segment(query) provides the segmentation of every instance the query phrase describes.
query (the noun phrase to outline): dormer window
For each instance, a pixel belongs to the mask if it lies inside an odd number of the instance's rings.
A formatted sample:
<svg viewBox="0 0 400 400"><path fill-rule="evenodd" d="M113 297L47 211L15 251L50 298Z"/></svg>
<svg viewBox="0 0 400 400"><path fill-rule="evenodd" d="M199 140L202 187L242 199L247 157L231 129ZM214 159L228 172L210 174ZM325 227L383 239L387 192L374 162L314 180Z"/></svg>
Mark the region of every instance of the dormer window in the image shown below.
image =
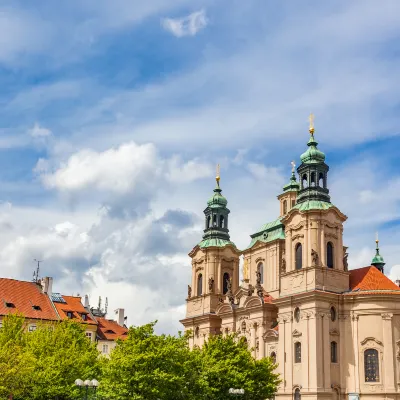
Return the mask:
<svg viewBox="0 0 400 400"><path fill-rule="evenodd" d="M87 321L87 314L83 314L85 313L81 314L81 317L83 321Z"/></svg>
<svg viewBox="0 0 400 400"><path fill-rule="evenodd" d="M5 306L8 308L15 308L15 305L11 302L5 302Z"/></svg>
<svg viewBox="0 0 400 400"><path fill-rule="evenodd" d="M66 314L69 319L72 319L73 317L73 312L69 311L67 311Z"/></svg>
<svg viewBox="0 0 400 400"><path fill-rule="evenodd" d="M105 333L110 334L115 334L115 332L109 329L105 331Z"/></svg>
<svg viewBox="0 0 400 400"><path fill-rule="evenodd" d="M32 305L32 309L33 309L37 311L41 311L41 307L38 305Z"/></svg>

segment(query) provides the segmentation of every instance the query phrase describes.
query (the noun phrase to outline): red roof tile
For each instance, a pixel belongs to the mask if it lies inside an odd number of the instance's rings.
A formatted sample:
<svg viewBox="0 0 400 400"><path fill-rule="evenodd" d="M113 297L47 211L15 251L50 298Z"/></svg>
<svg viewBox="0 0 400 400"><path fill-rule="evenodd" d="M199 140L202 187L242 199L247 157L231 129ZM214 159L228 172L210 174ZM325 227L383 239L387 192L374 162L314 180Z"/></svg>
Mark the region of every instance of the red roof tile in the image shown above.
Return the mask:
<svg viewBox="0 0 400 400"><path fill-rule="evenodd" d="M392 281L382 273L374 266L369 266L367 267L361 268L353 270L350 270L350 289L352 292L356 291L359 293L362 291L373 291L377 294L377 291L390 291L396 294L400 294L400 288Z"/></svg>
<svg viewBox="0 0 400 400"><path fill-rule="evenodd" d="M21 313L27 318L50 320L58 320L58 317L54 308L48 296L42 293L41 287L37 284L33 282L22 281L4 278L0 278L0 315L5 315L17 313ZM7 307L6 303L12 304L12 307Z"/></svg>
<svg viewBox="0 0 400 400"><path fill-rule="evenodd" d="M109 320L105 318L97 317L98 324L97 333L100 339L105 340L114 340L121 339L123 340L127 338L128 329L126 327L120 326L117 322L113 320Z"/></svg>
<svg viewBox="0 0 400 400"><path fill-rule="evenodd" d="M63 294L62 298L64 299L65 303L53 302L59 314L61 319L71 319L75 321L92 325L97 325L96 321L92 318L90 313L86 310L81 301L81 297L73 296L64 296ZM72 312L72 318L68 318L68 312ZM82 319L82 314L86 315L86 319Z"/></svg>
<svg viewBox="0 0 400 400"><path fill-rule="evenodd" d="M264 296L264 303L272 303L273 301L273 297L268 294L267 294L265 295Z"/></svg>

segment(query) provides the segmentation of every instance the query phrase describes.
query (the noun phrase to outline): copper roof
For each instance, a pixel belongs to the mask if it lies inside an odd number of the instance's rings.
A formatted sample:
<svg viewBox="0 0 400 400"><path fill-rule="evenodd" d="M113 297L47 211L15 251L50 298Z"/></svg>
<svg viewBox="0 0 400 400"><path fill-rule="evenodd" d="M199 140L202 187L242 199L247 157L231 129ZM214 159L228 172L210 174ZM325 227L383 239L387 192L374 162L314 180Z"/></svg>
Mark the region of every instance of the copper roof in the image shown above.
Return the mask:
<svg viewBox="0 0 400 400"><path fill-rule="evenodd" d="M57 314L48 296L42 292L41 287L37 283L4 278L0 278L0 315L5 315L19 313L28 318L50 320L58 320Z"/></svg>
<svg viewBox="0 0 400 400"><path fill-rule="evenodd" d="M97 336L102 340L114 340L121 339L123 340L127 338L128 330L125 326L121 326L115 321L100 317L97 317L98 326L97 331Z"/></svg>

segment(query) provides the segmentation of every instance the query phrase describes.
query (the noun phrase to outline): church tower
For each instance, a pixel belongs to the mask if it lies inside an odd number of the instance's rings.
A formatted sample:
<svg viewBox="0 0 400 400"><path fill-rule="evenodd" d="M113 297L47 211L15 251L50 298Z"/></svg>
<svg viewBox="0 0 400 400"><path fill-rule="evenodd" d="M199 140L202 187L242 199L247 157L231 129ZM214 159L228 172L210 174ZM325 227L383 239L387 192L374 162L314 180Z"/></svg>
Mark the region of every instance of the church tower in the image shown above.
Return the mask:
<svg viewBox="0 0 400 400"><path fill-rule="evenodd" d="M380 272L384 273L384 267L385 263L383 258L381 254L380 256L379 245L379 243L378 234L376 234L376 241L375 239L376 245L376 253L371 262L371 265L376 267Z"/></svg>
<svg viewBox="0 0 400 400"><path fill-rule="evenodd" d="M325 154L320 150L314 134L313 117L310 116L310 138L307 144L308 148L301 156L301 163L297 170L299 177L300 186L297 192L296 204L283 217L282 222L285 227L286 272L281 278L281 295L290 294L318 289L340 293L349 288L349 281L343 244L343 224L347 218L331 201L328 186L328 175L329 167L325 162Z"/></svg>
<svg viewBox="0 0 400 400"><path fill-rule="evenodd" d="M186 330L192 330L192 336L190 342L191 348L195 345L201 346L209 335L220 334L221 320L215 313L217 307L225 298L228 292L235 292L239 286L239 258L241 253L230 239L228 224L228 218L230 211L227 207L227 199L221 194L219 166L217 166L216 187L213 194L207 203L207 207L204 211L205 221L205 227L202 241L197 245L193 249L189 254L192 260L192 279L188 289L186 318L181 321Z"/></svg>

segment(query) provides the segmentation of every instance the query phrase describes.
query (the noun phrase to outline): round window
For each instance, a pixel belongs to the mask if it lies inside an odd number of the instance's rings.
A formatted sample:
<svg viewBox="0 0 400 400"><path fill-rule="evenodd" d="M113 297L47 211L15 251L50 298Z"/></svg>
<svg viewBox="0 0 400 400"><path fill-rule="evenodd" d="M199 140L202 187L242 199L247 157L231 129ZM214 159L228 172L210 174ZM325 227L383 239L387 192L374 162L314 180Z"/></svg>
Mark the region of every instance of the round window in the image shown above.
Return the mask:
<svg viewBox="0 0 400 400"><path fill-rule="evenodd" d="M331 318L332 321L335 321L336 319L336 311L335 307L332 306L330 310Z"/></svg>
<svg viewBox="0 0 400 400"><path fill-rule="evenodd" d="M296 322L299 322L300 320L300 309L297 307L294 311L294 317Z"/></svg>

